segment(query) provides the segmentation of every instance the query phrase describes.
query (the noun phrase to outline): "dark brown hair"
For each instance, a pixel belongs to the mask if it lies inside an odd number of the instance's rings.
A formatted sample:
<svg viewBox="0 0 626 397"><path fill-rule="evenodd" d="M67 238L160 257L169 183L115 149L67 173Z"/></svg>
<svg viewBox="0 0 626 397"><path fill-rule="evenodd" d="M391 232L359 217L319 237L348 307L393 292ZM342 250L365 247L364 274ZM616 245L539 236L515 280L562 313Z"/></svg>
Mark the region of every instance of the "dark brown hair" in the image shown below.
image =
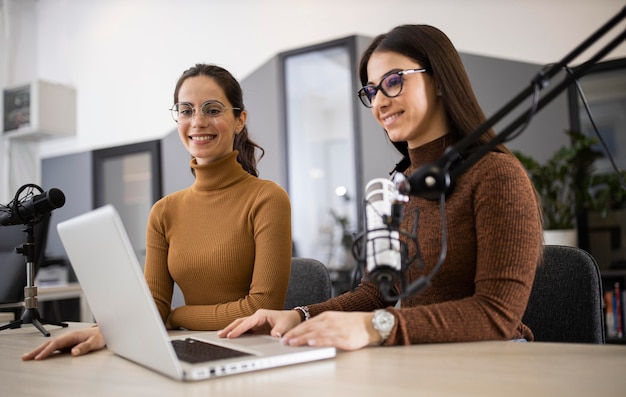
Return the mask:
<svg viewBox="0 0 626 397"><path fill-rule="evenodd" d="M179 78L174 91L174 103L178 103L178 97L179 91L184 81L188 78L203 75L212 78L223 90L232 107L240 109L238 110L232 110L237 118L245 108L243 101L243 94L242 89L238 81L225 69L216 65L206 64L198 64L186 70ZM237 160L247 172L254 176L258 177L257 162L264 156L264 149L249 138L247 127L245 125L240 133L235 135L233 149L238 150L238 155ZM255 157L257 148L261 153L258 159Z"/></svg>
<svg viewBox="0 0 626 397"><path fill-rule="evenodd" d="M388 51L397 53L413 59L428 71L442 95L445 114L451 133L457 141L470 134L482 124L486 119L471 86L469 78L457 51L447 36L437 28L427 25L401 25L384 34L377 36L363 54L361 58L358 72L362 85L366 85L369 80L367 74L367 65L373 53ZM391 142L403 156L408 157L408 142ZM483 134L476 143L478 145L486 143L496 134L491 128ZM496 150L503 152L510 152L501 144Z"/></svg>

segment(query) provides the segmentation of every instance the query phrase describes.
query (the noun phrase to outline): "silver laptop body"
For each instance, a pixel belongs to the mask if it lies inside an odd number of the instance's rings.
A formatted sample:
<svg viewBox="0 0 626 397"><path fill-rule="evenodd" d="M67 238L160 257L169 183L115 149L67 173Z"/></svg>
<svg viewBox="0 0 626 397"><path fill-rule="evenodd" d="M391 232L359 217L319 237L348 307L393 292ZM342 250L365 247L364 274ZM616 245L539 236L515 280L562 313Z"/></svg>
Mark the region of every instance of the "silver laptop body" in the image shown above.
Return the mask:
<svg viewBox="0 0 626 397"><path fill-rule="evenodd" d="M116 354L139 364L178 380L197 380L329 358L336 356L336 349L325 347L291 347L282 345L278 339L265 335L248 334L236 339L222 339L217 337L215 332L186 333L177 339L190 338L242 351L251 354L246 356L193 364L178 359L148 287L134 251L117 211L110 204L102 207L58 224L57 228L62 242L91 309L107 343L107 347Z"/></svg>

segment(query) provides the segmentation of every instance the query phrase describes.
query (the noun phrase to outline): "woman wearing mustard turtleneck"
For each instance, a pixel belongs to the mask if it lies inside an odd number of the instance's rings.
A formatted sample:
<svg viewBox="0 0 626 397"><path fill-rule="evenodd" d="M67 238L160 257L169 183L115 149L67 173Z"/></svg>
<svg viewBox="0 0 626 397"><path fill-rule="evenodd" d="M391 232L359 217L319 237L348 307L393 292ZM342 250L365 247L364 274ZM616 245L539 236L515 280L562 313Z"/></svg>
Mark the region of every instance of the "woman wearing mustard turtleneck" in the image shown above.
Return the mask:
<svg viewBox="0 0 626 397"><path fill-rule="evenodd" d="M233 338L250 329L263 327L289 345L326 345L352 351L373 344L392 345L490 340L533 339L532 331L522 321L542 249L542 230L539 204L532 185L521 164L505 147L500 146L487 154L457 179L454 188L445 201L448 236L445 241L439 202L411 196L405 207L401 230L411 231L415 209L419 210L417 238L424 266L414 260L403 274L408 285L430 274L439 258L443 241L447 242L445 261L432 279L430 287L399 302L389 300L367 277L352 291L324 302L288 311L259 310L255 315L237 320L220 332L221 337ZM410 175L420 166L431 164L442 156L445 150L478 128L485 120L457 51L444 33L429 25L403 25L374 39L361 58L359 73L363 88L357 93L404 159L395 170ZM490 130L479 139L476 146L490 141L495 133ZM407 258L412 258L417 250L410 244ZM395 286L397 295L405 293L399 281Z"/></svg>
<svg viewBox="0 0 626 397"><path fill-rule="evenodd" d="M184 328L196 330L218 330L240 317L251 315L258 309L279 309L283 307L288 285L292 252L290 204L287 193L274 182L258 179L255 150L264 151L248 137L241 87L229 72L217 66L198 64L183 73L175 88L172 115L177 124L181 141L192 157L190 164L195 180L191 187L164 197L153 206L148 220L145 276L162 319L168 328ZM57 350L71 348L71 354L76 356L105 347L106 342L97 327L68 333L47 342L23 356L24 360L45 358ZM174 282L180 286L185 302L183 306L171 309Z"/></svg>

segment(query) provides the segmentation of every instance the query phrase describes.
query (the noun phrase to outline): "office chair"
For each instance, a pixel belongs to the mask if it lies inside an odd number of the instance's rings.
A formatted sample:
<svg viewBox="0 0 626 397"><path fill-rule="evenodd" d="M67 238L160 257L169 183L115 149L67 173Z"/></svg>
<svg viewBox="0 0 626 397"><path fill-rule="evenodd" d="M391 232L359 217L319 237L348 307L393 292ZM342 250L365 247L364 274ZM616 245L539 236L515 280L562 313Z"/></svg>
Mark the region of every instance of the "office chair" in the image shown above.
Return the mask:
<svg viewBox="0 0 626 397"><path fill-rule="evenodd" d="M602 281L596 261L590 254L579 248L555 245L546 245L543 260L538 266L528 305L522 320L533 331L536 341L553 342L588 343L605 344Z"/></svg>
<svg viewBox="0 0 626 397"><path fill-rule="evenodd" d="M331 296L331 282L328 270L322 263L314 259L306 258L292 258L290 278L288 288L284 309L291 309L298 306L302 306L327 301Z"/></svg>

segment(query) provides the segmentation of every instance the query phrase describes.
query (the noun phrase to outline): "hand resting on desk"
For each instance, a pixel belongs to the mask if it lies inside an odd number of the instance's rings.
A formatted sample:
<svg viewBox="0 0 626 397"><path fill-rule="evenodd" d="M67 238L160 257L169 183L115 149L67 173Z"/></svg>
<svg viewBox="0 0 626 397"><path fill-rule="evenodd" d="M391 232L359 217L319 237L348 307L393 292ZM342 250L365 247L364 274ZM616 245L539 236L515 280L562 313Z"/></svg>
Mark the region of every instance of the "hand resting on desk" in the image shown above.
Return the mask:
<svg viewBox="0 0 626 397"><path fill-rule="evenodd" d="M95 350L99 350L105 347L106 343L98 327L94 327L72 331L55 338L49 340L45 342L32 351L23 355L22 358L23 361L32 360L42 360L54 354L59 351L70 351L72 356L79 356Z"/></svg>
<svg viewBox="0 0 626 397"><path fill-rule="evenodd" d="M278 311L274 310L258 309L254 315L236 320L218 332L218 336L224 338L235 338L249 331L255 332L264 331L271 326L270 335L280 337L282 343L292 346L308 345L313 346L332 346L347 351L357 350L366 346L378 344L381 337L372 325L373 312L339 312L331 311L325 312L301 323L299 313L294 310Z"/></svg>

